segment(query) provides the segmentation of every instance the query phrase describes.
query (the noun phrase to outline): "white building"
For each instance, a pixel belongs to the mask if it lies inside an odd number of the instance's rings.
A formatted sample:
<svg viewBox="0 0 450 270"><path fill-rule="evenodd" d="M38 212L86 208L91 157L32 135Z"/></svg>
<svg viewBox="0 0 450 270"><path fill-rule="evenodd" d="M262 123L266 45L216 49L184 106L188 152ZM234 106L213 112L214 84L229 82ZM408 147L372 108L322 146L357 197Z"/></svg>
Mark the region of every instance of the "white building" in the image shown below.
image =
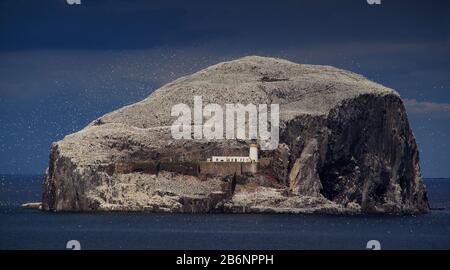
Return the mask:
<svg viewBox="0 0 450 270"><path fill-rule="evenodd" d="M250 147L249 152L249 156L213 156L209 159L206 160L209 162L254 162L258 162L258 152L257 145L255 144L250 144L249 147Z"/></svg>

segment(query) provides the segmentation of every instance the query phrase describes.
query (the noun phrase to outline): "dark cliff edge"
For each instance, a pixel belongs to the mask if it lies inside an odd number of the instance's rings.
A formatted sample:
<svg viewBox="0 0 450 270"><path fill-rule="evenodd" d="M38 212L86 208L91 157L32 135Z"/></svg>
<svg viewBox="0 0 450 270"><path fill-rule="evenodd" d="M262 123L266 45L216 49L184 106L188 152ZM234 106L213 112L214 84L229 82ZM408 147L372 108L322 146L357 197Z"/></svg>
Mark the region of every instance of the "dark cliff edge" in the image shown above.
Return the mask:
<svg viewBox="0 0 450 270"><path fill-rule="evenodd" d="M221 212L230 213L311 213L334 214L387 213L425 213L429 211L427 195L420 172L418 148L409 125L405 108L399 95L393 90L372 82L357 74L327 66L302 65L279 59L251 56L215 65L188 76L180 78L160 88L145 100L102 116L80 131L52 144L48 168L45 176L42 209L49 211L135 211L189 213ZM248 143L240 141L173 140L170 134L170 107L178 103L192 104L194 95L202 95L204 103L280 104L280 140L278 149L260 152L261 159L256 168L247 165L225 164L217 166L204 163L212 155L248 155Z"/></svg>

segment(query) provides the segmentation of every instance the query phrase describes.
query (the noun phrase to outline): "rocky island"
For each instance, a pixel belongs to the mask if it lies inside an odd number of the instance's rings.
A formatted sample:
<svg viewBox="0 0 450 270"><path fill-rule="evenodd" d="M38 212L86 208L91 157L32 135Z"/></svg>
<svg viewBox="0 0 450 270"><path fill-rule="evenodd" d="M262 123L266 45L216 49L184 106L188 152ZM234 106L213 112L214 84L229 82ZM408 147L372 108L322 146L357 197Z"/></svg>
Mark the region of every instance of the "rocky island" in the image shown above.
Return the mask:
<svg viewBox="0 0 450 270"><path fill-rule="evenodd" d="M183 77L165 85L140 102L124 107L100 117L78 132L52 144L49 163L44 182L42 209L50 211L133 211L199 213L221 212L228 213L319 213L342 214L375 213L423 213L429 210L426 192L420 173L418 149L408 121L404 106L398 93L354 73L329 66L306 65L273 58L252 56L214 65L191 75ZM206 161L214 156L249 156L249 142L240 140L173 139L170 131L172 106L179 103L193 104L193 96L201 96L207 103L280 104L279 143L276 149L264 151L260 149L258 163L248 163L258 168L249 169L248 164L227 162L222 165Z"/></svg>

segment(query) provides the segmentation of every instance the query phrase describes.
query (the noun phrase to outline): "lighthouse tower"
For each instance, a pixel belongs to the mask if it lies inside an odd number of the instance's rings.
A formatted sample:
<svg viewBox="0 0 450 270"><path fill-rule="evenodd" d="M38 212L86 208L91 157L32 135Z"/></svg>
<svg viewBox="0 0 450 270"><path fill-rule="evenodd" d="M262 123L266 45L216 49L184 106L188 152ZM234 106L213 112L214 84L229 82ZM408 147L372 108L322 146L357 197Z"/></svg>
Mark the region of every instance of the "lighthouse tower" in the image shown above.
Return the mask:
<svg viewBox="0 0 450 270"><path fill-rule="evenodd" d="M258 151L257 144L253 143L249 144L249 157L252 162L258 162Z"/></svg>

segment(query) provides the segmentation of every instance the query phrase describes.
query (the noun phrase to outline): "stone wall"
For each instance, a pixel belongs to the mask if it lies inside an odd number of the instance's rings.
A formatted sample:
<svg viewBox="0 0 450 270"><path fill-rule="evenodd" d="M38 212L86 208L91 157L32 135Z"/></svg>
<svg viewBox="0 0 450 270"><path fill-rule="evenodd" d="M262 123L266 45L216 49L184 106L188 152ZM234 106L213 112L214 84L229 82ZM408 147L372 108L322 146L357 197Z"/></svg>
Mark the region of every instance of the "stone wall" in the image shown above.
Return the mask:
<svg viewBox="0 0 450 270"><path fill-rule="evenodd" d="M237 174L235 175L240 175L248 173L252 173L252 174L257 172L257 163L250 163L228 162L200 162L200 175L222 176L231 175Z"/></svg>
<svg viewBox="0 0 450 270"><path fill-rule="evenodd" d="M127 162L119 163L115 164L115 172L117 173L124 174L136 172L139 172L151 174L157 174L161 171L165 171L174 172L186 175L199 176L199 164L196 162L179 162L163 161L149 160L147 161L139 161Z"/></svg>
<svg viewBox="0 0 450 270"><path fill-rule="evenodd" d="M181 162L159 161L149 160L151 161L138 161L126 163L117 163L114 168L114 172L124 174L138 172L152 174L157 174L161 171L165 171L178 173L186 175L199 176L220 176L250 174L255 174L260 166L268 166L268 161L261 163L261 165L258 163L225 162L194 162L196 161L188 162Z"/></svg>

